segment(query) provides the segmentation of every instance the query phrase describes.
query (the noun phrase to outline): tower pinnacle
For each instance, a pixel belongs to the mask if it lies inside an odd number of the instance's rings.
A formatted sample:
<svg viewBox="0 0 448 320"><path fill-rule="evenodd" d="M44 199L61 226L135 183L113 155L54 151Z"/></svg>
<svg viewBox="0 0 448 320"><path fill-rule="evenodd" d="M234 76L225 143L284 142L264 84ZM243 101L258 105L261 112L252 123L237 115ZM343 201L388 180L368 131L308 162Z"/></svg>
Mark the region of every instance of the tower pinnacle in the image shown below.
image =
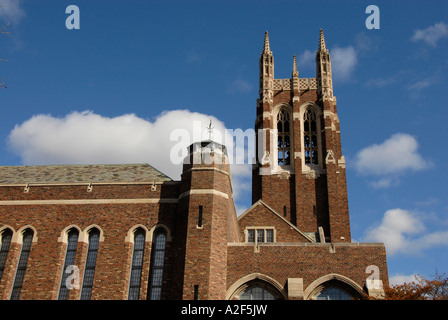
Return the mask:
<svg viewBox="0 0 448 320"><path fill-rule="evenodd" d="M265 31L265 35L264 44L263 53L268 53L268 54L272 53L270 49L269 38L269 36L268 31Z"/></svg>
<svg viewBox="0 0 448 320"><path fill-rule="evenodd" d="M320 29L320 35L319 46L319 50L324 50L328 49L326 47L325 40L324 36L323 29Z"/></svg>
<svg viewBox="0 0 448 320"><path fill-rule="evenodd" d="M299 75L297 68L296 57L296 55L293 55L293 66L292 77L298 77Z"/></svg>

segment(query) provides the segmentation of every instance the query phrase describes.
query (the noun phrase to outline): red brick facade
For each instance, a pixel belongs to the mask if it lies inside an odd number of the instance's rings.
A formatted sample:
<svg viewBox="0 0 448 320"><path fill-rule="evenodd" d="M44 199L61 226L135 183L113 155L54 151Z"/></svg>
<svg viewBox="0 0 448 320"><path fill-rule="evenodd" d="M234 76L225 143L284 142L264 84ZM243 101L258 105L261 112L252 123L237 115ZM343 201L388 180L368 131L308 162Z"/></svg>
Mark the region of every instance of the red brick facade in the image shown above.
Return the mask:
<svg viewBox="0 0 448 320"><path fill-rule="evenodd" d="M80 299L88 278L86 265L92 262L88 252L90 235L95 231L100 232L90 299L128 299L131 285L137 283L138 299L235 299L247 297L251 289L265 290L278 299L315 299L326 288L337 288L354 298L361 298L363 294L381 295L382 283L389 282L384 244L351 243L344 158L341 152L340 129L332 86L331 60L321 31L320 44L316 56L317 70L316 79L300 79L294 61L292 77L288 79L275 79L273 58L267 33L260 61L260 96L257 103L256 128L268 132L264 141L258 141L259 152L268 160L253 166L253 206L237 218L232 193L231 175L224 146L208 141L193 144L184 165L181 181L173 181L148 165L0 167L0 283L0 299L40 299L51 300L59 298L68 244L67 235L72 230L78 234L74 264L79 270L78 285L69 289L68 300ZM288 160L279 165L278 118L279 110L284 110L288 120ZM134 236L139 229L145 233L143 254L134 260ZM29 257L25 260L23 233L30 229L33 233ZM308 109L316 115L310 135L312 141L307 141L306 132L311 122L305 123ZM25 262L23 281L19 281L19 260ZM163 234L166 242L155 243L156 234ZM201 156L211 156L219 160L210 164ZM9 247L6 234L10 231L12 235ZM368 279L377 280L372 286ZM372 276L367 268L375 270ZM210 142L214 149L210 155Z"/></svg>

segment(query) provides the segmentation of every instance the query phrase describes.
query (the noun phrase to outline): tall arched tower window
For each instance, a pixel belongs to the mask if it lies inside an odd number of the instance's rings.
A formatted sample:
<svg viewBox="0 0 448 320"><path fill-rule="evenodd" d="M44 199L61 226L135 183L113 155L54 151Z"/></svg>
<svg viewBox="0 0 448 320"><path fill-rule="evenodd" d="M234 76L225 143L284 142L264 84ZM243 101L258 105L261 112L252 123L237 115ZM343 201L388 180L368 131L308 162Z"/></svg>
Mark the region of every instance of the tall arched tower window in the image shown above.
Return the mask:
<svg viewBox="0 0 448 320"><path fill-rule="evenodd" d="M79 232L76 228L71 228L68 233L67 246L62 276L61 280L59 293L58 300L67 300L69 296L69 288L67 288L67 280L71 273L70 272L66 272L68 267L74 265L78 242Z"/></svg>
<svg viewBox="0 0 448 320"><path fill-rule="evenodd" d="M128 300L138 300L140 291L141 283L141 276L142 272L144 255L145 243L145 232L142 228L138 228L134 234L134 243L132 263L131 270L129 287Z"/></svg>
<svg viewBox="0 0 448 320"><path fill-rule="evenodd" d="M92 228L89 233L89 243L86 261L85 266L83 283L80 300L90 300L92 291L95 270L98 250L100 238L100 232L97 228Z"/></svg>
<svg viewBox="0 0 448 320"><path fill-rule="evenodd" d="M318 138L318 134L316 113L309 107L304 113L303 119L304 121L304 141L305 165L315 165L319 164Z"/></svg>
<svg viewBox="0 0 448 320"><path fill-rule="evenodd" d="M164 228L158 228L154 234L152 259L151 260L151 274L149 290L149 300L160 300L162 295L162 285L164 266L165 254L167 237Z"/></svg>
<svg viewBox="0 0 448 320"><path fill-rule="evenodd" d="M13 233L10 229L6 229L2 231L0 231L0 282L6 265L6 261L10 248L11 241Z"/></svg>
<svg viewBox="0 0 448 320"><path fill-rule="evenodd" d="M28 259L30 254L32 242L34 234L33 230L28 228L23 232L22 247L20 256L18 264L14 281L13 288L11 295L11 300L19 300L26 271L27 267Z"/></svg>
<svg viewBox="0 0 448 320"><path fill-rule="evenodd" d="M290 120L290 115L288 111L284 109L280 109L277 115L277 126L278 136L277 140L278 154L278 165L291 165L291 160L290 156L291 154L291 143Z"/></svg>

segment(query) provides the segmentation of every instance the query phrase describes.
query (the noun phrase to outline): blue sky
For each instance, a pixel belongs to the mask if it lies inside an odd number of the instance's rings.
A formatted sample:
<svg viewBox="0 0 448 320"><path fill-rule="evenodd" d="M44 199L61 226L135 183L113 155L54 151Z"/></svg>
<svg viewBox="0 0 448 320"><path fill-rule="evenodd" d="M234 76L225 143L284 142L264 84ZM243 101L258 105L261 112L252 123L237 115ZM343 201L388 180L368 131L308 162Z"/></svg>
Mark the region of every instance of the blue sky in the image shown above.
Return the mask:
<svg viewBox="0 0 448 320"><path fill-rule="evenodd" d="M320 27L324 29L327 46L332 56L335 94L341 123L342 149L347 161L347 177L352 234L354 240L362 242L386 242L389 274L393 281L410 280L413 274L428 276L448 271L448 207L446 183L448 176L444 163L448 155L446 121L448 117L446 90L448 62L448 25L446 1L316 1L166 1L0 0L0 26L10 23L10 36L0 37L0 63L0 77L8 88L0 88L0 165L148 162L177 180L181 166L171 164L169 156L176 142L169 139L174 129L183 128L190 133L192 120L201 121L203 129L211 118L216 129L253 129L258 88L258 62L265 30L269 30L271 49L275 56L275 78L289 78L292 70L292 56L296 54L300 77L315 77L314 54L317 48ZM250 206L250 170L248 166L234 166L233 171L236 202L239 212ZM68 5L77 5L80 11L80 30L67 30L65 23L68 16L65 12ZM365 22L369 15L364 12L369 4L377 5L380 11L380 29L367 30Z"/></svg>

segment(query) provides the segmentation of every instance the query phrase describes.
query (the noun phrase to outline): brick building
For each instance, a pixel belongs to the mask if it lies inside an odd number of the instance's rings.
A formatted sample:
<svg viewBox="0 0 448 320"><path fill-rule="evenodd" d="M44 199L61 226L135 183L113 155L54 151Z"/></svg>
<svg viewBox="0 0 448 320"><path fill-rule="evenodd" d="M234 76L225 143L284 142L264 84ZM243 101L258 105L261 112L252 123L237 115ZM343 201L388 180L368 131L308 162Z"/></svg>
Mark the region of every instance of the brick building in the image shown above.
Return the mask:
<svg viewBox="0 0 448 320"><path fill-rule="evenodd" d="M274 61L267 32L260 60L260 95L257 101L255 128L258 132L256 145L262 157L253 167L252 207L237 217L232 196L231 176L225 147L211 140L193 143L185 160L180 181L174 181L148 164L102 165L0 166L0 299L299 299L360 299L365 294L377 296L383 292L382 284L388 282L386 255L383 243L351 243L344 157L341 153L340 126L332 83L331 59L321 29L319 47L316 53L316 78L300 78L294 57L291 78L274 79Z"/></svg>

